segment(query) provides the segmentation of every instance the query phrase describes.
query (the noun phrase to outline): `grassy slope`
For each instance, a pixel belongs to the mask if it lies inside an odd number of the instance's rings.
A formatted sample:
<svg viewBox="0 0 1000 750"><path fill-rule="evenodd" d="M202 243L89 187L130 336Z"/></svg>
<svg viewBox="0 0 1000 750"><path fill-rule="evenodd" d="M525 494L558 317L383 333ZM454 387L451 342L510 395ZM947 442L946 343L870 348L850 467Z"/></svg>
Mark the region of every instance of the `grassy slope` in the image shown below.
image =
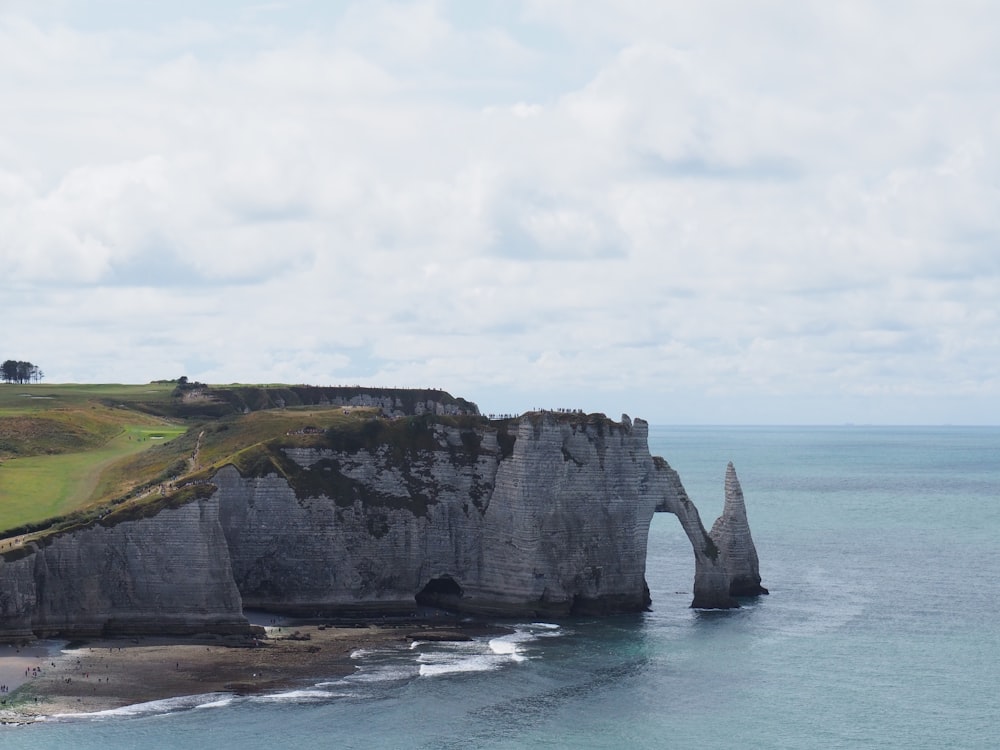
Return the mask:
<svg viewBox="0 0 1000 750"><path fill-rule="evenodd" d="M93 500L101 475L111 466L123 458L147 448L154 435L164 439L181 434L185 429L175 426L155 427L131 425L103 445L94 449L51 456L37 456L5 461L0 472L0 528L8 528L62 514L83 507Z"/></svg>
<svg viewBox="0 0 1000 750"><path fill-rule="evenodd" d="M330 428L345 428L371 419L375 410L354 409L346 416L342 409L334 407L296 407L287 409L253 412L246 415L234 415L195 425L184 435L168 443L154 447L118 462L105 471L94 498L118 499L147 485L172 480L183 480L184 475L193 474L202 477L227 463L233 463L245 469L251 453L267 452L272 445L310 445L322 439L322 432ZM197 447L197 462L193 458Z"/></svg>
<svg viewBox="0 0 1000 750"><path fill-rule="evenodd" d="M94 500L95 489L103 472L118 460L182 433L185 427L120 406L107 405L135 399L169 401L172 385L120 386L91 386L87 385L23 386L4 384L0 389L0 529L11 528L74 510Z"/></svg>
<svg viewBox="0 0 1000 750"><path fill-rule="evenodd" d="M372 420L377 410L302 403L324 395L340 397L336 390L305 387L217 387L200 394L185 390L179 398L172 383L139 386L41 385L0 387L0 537L23 533L18 527L31 526L43 535L108 517L105 522L150 514L161 506L182 503L199 496L205 486L180 487L190 479L205 479L224 464L233 464L245 474L287 470L280 447L326 445L333 439L355 448L372 442L409 445L427 425L423 417L392 424ZM402 398L423 398L422 392L398 392ZM278 399L288 407L273 408ZM477 422L478 417L460 418Z"/></svg>
<svg viewBox="0 0 1000 750"><path fill-rule="evenodd" d="M99 401L119 402L126 403L145 400L169 402L175 386L169 382L143 385L97 384L38 384L32 385L0 384L0 414L35 413L62 407L81 407Z"/></svg>
<svg viewBox="0 0 1000 750"><path fill-rule="evenodd" d="M178 481L193 473L203 476L228 462L246 470L278 445L309 445L322 440L323 432L332 427L349 429L372 419L374 409L344 409L333 406L305 406L230 414L215 419L208 415L215 409L232 412L230 406L210 401L207 413L188 401L174 400L174 384L142 385L0 385L0 537L8 530L58 517L93 516L94 510L115 504L117 513L132 505L157 502L161 482ZM188 415L195 412L189 419L167 419L154 413ZM250 386L247 393L260 397Z"/></svg>

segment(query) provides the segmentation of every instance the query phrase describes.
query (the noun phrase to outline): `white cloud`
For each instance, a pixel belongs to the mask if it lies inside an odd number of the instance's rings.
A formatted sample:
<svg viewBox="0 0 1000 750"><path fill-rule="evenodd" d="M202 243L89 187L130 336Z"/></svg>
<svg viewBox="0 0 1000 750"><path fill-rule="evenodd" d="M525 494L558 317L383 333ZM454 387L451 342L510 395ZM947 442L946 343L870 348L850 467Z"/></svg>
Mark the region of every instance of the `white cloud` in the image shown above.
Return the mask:
<svg viewBox="0 0 1000 750"><path fill-rule="evenodd" d="M865 409L890 420L996 420L1000 217L996 53L990 32L997 22L989 5L799 4L752 8L735 3L667 3L530 0L511 10L482 6L481 14L435 2L351 4L345 12L305 24L292 5L240 6L192 17L159 10L144 21L78 21L75 4L0 9L0 94L17 116L0 121L0 291L11 310L3 354L39 362L52 379L149 379L186 373L202 380L353 382L446 387L495 411L514 411L572 395L579 406L666 420L758 419L760 403L779 409L772 421L871 421Z"/></svg>

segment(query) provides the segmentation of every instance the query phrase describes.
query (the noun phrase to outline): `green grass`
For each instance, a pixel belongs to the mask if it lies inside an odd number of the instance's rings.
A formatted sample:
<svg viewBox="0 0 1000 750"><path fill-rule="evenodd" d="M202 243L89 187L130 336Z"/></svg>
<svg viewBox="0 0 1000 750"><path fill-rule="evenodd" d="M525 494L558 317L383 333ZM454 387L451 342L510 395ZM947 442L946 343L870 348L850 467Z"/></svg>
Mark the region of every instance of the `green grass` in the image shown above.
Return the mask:
<svg viewBox="0 0 1000 750"><path fill-rule="evenodd" d="M179 390L174 382L139 385L0 385L0 535L29 532L42 540L79 526L147 515L172 504L187 502L208 493L207 485L182 485L192 479L207 479L223 465L233 464L245 474L278 470L304 492L312 491L314 476L291 465L280 450L287 446L315 446L348 450L384 444L402 455L422 441L431 439L426 417L392 423L374 422L375 409L344 409L327 401L351 396L357 389L348 387L322 388L307 386L199 386ZM391 391L405 400L450 396L441 392ZM471 425L479 420L478 416L445 421Z"/></svg>
<svg viewBox="0 0 1000 750"><path fill-rule="evenodd" d="M0 527L5 529L39 521L84 507L95 500L94 495L102 474L111 466L123 458L147 449L156 435L159 440L167 440L181 434L186 428L174 425L133 424L123 426L119 433L98 447L87 450L50 455L38 455L4 461L0 466Z"/></svg>
<svg viewBox="0 0 1000 750"><path fill-rule="evenodd" d="M120 503L145 505L158 502L159 494L128 500L165 482L179 480L192 473L205 478L227 462L243 469L248 454L276 443L287 445L311 445L323 440L323 431L331 427L357 424L371 419L372 410L353 410L347 416L337 407L301 407L292 409L263 411L190 425L160 423L133 426L101 448L79 453L7 461L0 468L0 528L8 529L89 508ZM198 464L192 467L190 460L199 444ZM308 427L318 431L303 432Z"/></svg>
<svg viewBox="0 0 1000 750"><path fill-rule="evenodd" d="M150 402L169 403L176 385L171 383L159 383L140 385L100 384L36 384L30 385L0 384L0 415L38 412L64 407L78 407L94 402L119 402L123 404Z"/></svg>
<svg viewBox="0 0 1000 750"><path fill-rule="evenodd" d="M10 529L74 511L94 502L97 487L104 472L123 458L172 439L185 431L186 427L130 408L137 402L170 403L173 385L24 385L0 384L0 529Z"/></svg>

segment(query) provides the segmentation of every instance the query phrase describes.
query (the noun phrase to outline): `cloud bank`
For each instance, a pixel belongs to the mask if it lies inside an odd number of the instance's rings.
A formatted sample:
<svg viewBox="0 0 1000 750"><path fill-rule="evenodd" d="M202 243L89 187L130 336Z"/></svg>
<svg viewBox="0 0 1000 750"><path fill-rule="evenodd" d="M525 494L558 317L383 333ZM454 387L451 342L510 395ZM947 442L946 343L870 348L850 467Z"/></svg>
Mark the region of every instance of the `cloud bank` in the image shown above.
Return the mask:
<svg viewBox="0 0 1000 750"><path fill-rule="evenodd" d="M511 3L414 2L157 4L0 1L0 297L5 313L0 355L39 363L49 381L140 382L183 374L208 382L300 382L442 387L498 412L554 405L630 413L661 422L997 422L1000 403L1000 140L1000 12L986 2L926 3L670 3L533 0Z"/></svg>

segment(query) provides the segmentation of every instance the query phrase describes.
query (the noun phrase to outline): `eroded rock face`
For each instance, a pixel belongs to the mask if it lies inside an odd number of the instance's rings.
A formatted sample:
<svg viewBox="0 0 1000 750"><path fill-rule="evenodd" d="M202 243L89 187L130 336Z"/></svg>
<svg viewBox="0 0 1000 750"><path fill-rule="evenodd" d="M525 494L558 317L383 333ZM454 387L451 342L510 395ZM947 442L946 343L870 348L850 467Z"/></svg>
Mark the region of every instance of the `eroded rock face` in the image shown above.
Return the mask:
<svg viewBox="0 0 1000 750"><path fill-rule="evenodd" d="M468 434L439 424L434 427L438 449L400 456L388 446L372 451L295 450L285 454L308 472L325 472L328 485L339 487L339 495L301 498L280 477L243 478L231 467L217 474L222 525L228 542L234 575L246 605L299 612L410 611L415 607L415 595L434 581L452 581L450 605L467 612L513 615L642 610L650 603L644 577L647 532L654 506L655 469L646 447L646 426L616 425L605 419L575 423L542 417L522 419L506 440L514 445L506 455L492 430L478 433L474 451Z"/></svg>
<svg viewBox="0 0 1000 750"><path fill-rule="evenodd" d="M408 613L415 608L415 594L434 577L450 573L459 581L474 581L482 567L481 543L482 509L492 490L498 460L495 434L486 434L476 454L464 450L460 430L436 426L440 450L399 454L389 445L372 451L290 450L285 453L309 474L322 475L309 485L337 492L300 497L281 476L245 478L230 466L216 474L222 521L230 553L234 576L247 606L304 614L336 612Z"/></svg>
<svg viewBox="0 0 1000 750"><path fill-rule="evenodd" d="M758 557L749 527L743 493L732 462L727 467L725 478L725 503L723 513L714 523L710 533L711 538L720 550L730 577L729 590L733 596L753 596L768 594L768 590L761 586Z"/></svg>
<svg viewBox="0 0 1000 750"><path fill-rule="evenodd" d="M555 613L633 611L645 609L650 602L645 580L646 539L655 504L653 491L655 470L646 447L647 427L645 422L615 424L604 419L575 422L544 418L519 420L512 455L501 462L496 473L495 487L482 518L482 568L473 588L473 611L502 612L530 606L534 611Z"/></svg>
<svg viewBox="0 0 1000 750"><path fill-rule="evenodd" d="M659 510L678 515L695 555L694 607L733 607L757 569L738 482L727 493L726 511L709 536L677 475L663 459L649 456L646 422L544 413L527 415L506 425L464 428L432 423L410 443L390 440L346 448L283 449L280 459L285 475L242 476L233 466L220 470L211 481L217 489L210 498L108 528L98 525L58 536L32 554L0 565L0 638L12 639L33 634L91 635L102 632L246 631L242 607L303 614L393 614L414 612L418 601L477 614L520 616L641 611L650 603L645 577L646 546L652 513Z"/></svg>
<svg viewBox="0 0 1000 750"><path fill-rule="evenodd" d="M232 577L226 543L218 517L218 501L213 498L166 510L151 518L125 522L110 528L98 525L56 537L49 544L14 562L0 562L0 641L60 634L79 636L125 633L190 633L208 631L219 633L248 632L248 624L242 613L241 597Z"/></svg>
<svg viewBox="0 0 1000 750"><path fill-rule="evenodd" d="M656 507L656 511L672 513L677 516L692 546L695 560L695 573L692 608L725 609L739 607L738 603L730 593L730 575L719 549L703 526L698 510L685 491L676 472L658 457L653 460L662 463L660 471L664 483L672 490L662 492L660 501Z"/></svg>

